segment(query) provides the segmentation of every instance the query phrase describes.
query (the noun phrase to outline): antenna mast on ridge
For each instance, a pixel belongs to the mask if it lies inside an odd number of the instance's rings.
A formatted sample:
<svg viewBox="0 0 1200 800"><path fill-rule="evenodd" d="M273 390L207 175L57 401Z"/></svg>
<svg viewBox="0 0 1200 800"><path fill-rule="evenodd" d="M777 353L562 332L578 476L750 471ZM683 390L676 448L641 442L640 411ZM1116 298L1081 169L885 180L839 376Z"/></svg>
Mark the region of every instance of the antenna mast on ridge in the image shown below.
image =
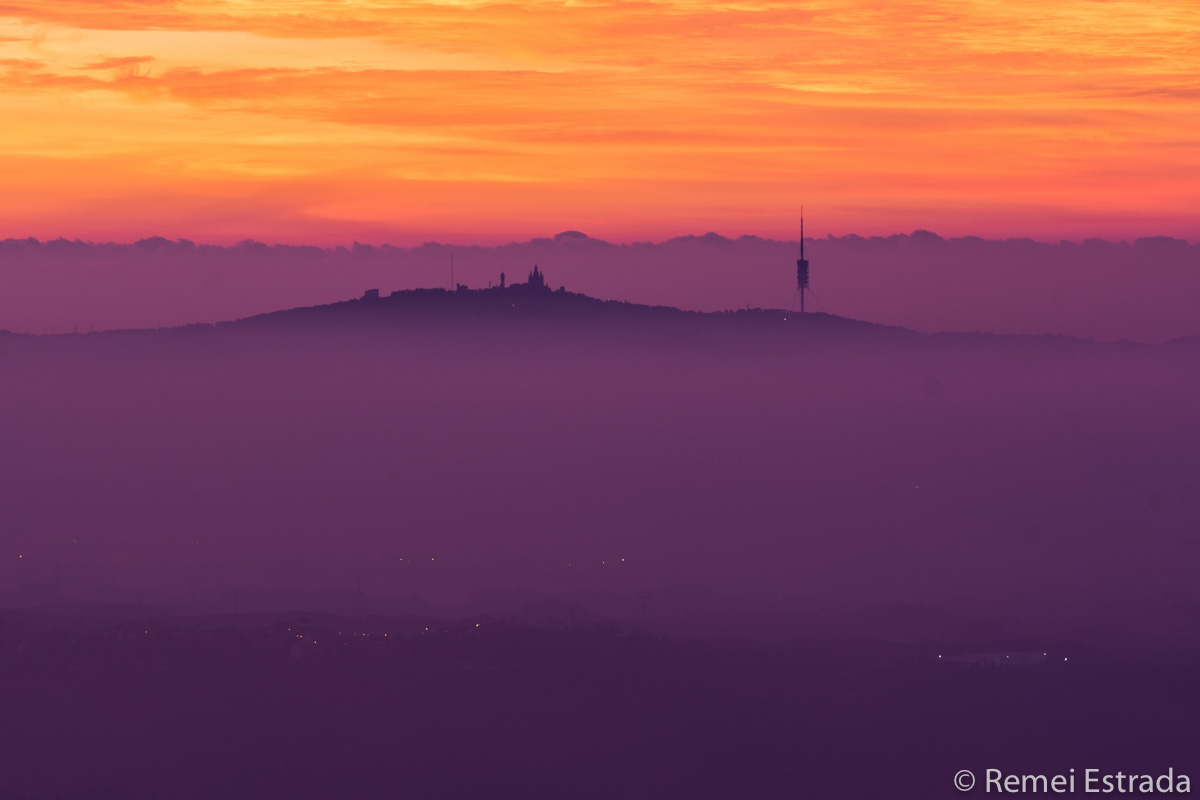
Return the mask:
<svg viewBox="0 0 1200 800"><path fill-rule="evenodd" d="M804 256L804 238L803 205L801 211L801 228L800 251L800 257L797 261L797 284L800 297L800 312L804 313L804 297L809 285L809 262Z"/></svg>

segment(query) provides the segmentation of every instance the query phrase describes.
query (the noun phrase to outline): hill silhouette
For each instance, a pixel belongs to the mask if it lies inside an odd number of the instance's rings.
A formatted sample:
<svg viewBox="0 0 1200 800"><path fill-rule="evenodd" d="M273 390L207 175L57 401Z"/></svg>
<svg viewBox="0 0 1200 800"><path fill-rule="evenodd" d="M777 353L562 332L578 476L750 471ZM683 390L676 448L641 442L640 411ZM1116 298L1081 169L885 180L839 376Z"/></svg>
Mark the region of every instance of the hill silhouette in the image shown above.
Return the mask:
<svg viewBox="0 0 1200 800"><path fill-rule="evenodd" d="M982 350L1023 354L1144 352L1200 353L1200 337L1183 337L1157 345L1123 340L1107 342L1055 334L1011 334L984 332L925 332L822 312L750 307L720 311L700 311L598 298L560 288L519 283L504 286L406 289L384 295L371 288L356 298L274 311L229 321L147 329L128 329L69 334L29 335L0 330L0 348L20 348L22 342L38 351L107 348L111 342L139 349L173 348L182 340L198 346L209 336L224 338L274 332L301 342L317 337L355 337L372 331L384 337L412 335L420 342L428 335L443 336L442 345L481 347L488 351L511 344L525 348L574 347L588 350L600 345L666 346L713 353L758 350L777 352L817 347L914 348L966 353Z"/></svg>
<svg viewBox="0 0 1200 800"><path fill-rule="evenodd" d="M577 231L492 246L429 242L415 247L358 244L324 248L245 241L228 247L155 237L130 244L28 239L0 241L0 328L39 333L163 327L237 319L278 309L309 306L378 286L382 291L447 285L453 258L457 281L477 287L538 262L549 270L554 283L588 295L708 311L730 308L789 306L799 243L748 236L729 238L713 233L652 242L613 243ZM1192 301L1200 287L1200 245L1156 236L1129 242L1037 242L1027 239L943 238L924 230L905 235L808 238L815 298L809 309L915 329L1031 334L1048 333L1112 340L1159 342L1198 333Z"/></svg>
<svg viewBox="0 0 1200 800"><path fill-rule="evenodd" d="M1109 342L1056 334L1009 334L985 332L925 332L822 312L750 307L720 311L700 311L598 298L560 288L554 290L519 284L471 288L461 285L455 290L436 288L402 290L378 297L373 290L356 299L271 312L215 325L215 329L288 329L296 332L368 327L402 329L423 327L520 332L555 337L604 332L611 339L694 347L735 348L742 346L790 347L816 343L931 347L967 350L978 348L1036 352L1051 349L1077 352L1154 351L1162 346L1124 340ZM1200 350L1200 337L1184 337L1163 344L1179 351Z"/></svg>
<svg viewBox="0 0 1200 800"><path fill-rule="evenodd" d="M441 320L472 324L540 323L588 327L634 327L640 329L687 329L793 331L809 334L864 333L904 335L913 333L897 326L885 326L821 312L796 313L778 309L747 308L716 312L684 310L675 307L600 299L560 288L556 290L521 284L473 289L461 285L454 291L439 288L403 290L376 297L371 292L357 299L267 313L228 323L236 326L332 324L369 322L398 324Z"/></svg>

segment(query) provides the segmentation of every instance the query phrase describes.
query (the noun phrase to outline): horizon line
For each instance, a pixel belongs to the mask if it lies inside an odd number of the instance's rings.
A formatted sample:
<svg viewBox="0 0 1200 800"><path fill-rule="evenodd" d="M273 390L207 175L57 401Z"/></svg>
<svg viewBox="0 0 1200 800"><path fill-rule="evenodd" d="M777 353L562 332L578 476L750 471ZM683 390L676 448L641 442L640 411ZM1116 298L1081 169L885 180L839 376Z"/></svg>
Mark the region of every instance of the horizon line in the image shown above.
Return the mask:
<svg viewBox="0 0 1200 800"><path fill-rule="evenodd" d="M97 240L67 237L61 234L53 238L7 236L0 240L0 244L25 243L43 245L65 242L74 245L97 246L135 246L149 243L230 249L247 246L261 245L270 248L297 248L352 252L356 248L386 248L398 250L413 250L429 247L494 249L508 246L553 243L565 241L589 241L614 246L660 246L680 241L699 240L734 242L750 240L769 243L798 244L801 238L784 239L750 233L729 236L711 230L701 234L684 233L657 240L640 239L626 240L610 240L592 236L576 229L568 229L549 236L535 236L522 240L517 239L493 244L428 240L414 245L399 245L386 242L364 242L354 239L350 243L326 244L313 244L297 241L264 241L251 236L222 243L218 241L198 241L182 236L173 238L155 234L132 240ZM883 241L917 238L933 241L953 242L1028 243L1049 246L1073 245L1080 246L1090 243L1133 246L1140 242L1176 242L1200 247L1200 239L1192 240L1165 234L1155 234L1126 238L1085 237L1081 239L1064 238L1053 240L1025 236L991 237L968 234L957 236L944 236L925 228L917 228L907 233L877 234L865 235L851 232L840 234L828 233L823 236L806 235L802 239L807 242L850 240Z"/></svg>

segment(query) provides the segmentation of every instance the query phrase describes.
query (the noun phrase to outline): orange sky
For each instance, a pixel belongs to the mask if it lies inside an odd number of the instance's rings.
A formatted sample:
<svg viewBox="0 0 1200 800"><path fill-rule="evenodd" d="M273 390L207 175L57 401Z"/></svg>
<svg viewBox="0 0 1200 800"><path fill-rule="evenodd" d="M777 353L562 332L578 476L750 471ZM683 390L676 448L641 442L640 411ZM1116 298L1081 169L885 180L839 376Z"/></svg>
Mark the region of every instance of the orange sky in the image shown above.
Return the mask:
<svg viewBox="0 0 1200 800"><path fill-rule="evenodd" d="M808 208L811 233L887 234L922 227L943 233L1047 238L1165 234L1200 240L1200 5L1194 0L929 0L573 2L408 2L404 0L0 0L0 235L129 240L153 234L225 243L243 238L325 244L345 242L504 241L573 228L613 240L654 239L707 230L792 237L800 202Z"/></svg>

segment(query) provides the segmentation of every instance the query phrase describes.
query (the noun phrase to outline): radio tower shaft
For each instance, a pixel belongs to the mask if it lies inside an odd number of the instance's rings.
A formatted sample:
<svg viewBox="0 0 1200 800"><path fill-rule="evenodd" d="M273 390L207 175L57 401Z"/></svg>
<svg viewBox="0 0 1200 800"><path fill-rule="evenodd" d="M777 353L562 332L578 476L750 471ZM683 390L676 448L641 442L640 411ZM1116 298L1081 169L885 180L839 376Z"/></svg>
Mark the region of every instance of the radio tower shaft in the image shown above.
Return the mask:
<svg viewBox="0 0 1200 800"><path fill-rule="evenodd" d="M800 251L800 257L797 261L797 284L800 295L800 311L804 314L804 305L805 293L809 285L809 263L804 254L804 232L803 205L801 211L801 228Z"/></svg>

